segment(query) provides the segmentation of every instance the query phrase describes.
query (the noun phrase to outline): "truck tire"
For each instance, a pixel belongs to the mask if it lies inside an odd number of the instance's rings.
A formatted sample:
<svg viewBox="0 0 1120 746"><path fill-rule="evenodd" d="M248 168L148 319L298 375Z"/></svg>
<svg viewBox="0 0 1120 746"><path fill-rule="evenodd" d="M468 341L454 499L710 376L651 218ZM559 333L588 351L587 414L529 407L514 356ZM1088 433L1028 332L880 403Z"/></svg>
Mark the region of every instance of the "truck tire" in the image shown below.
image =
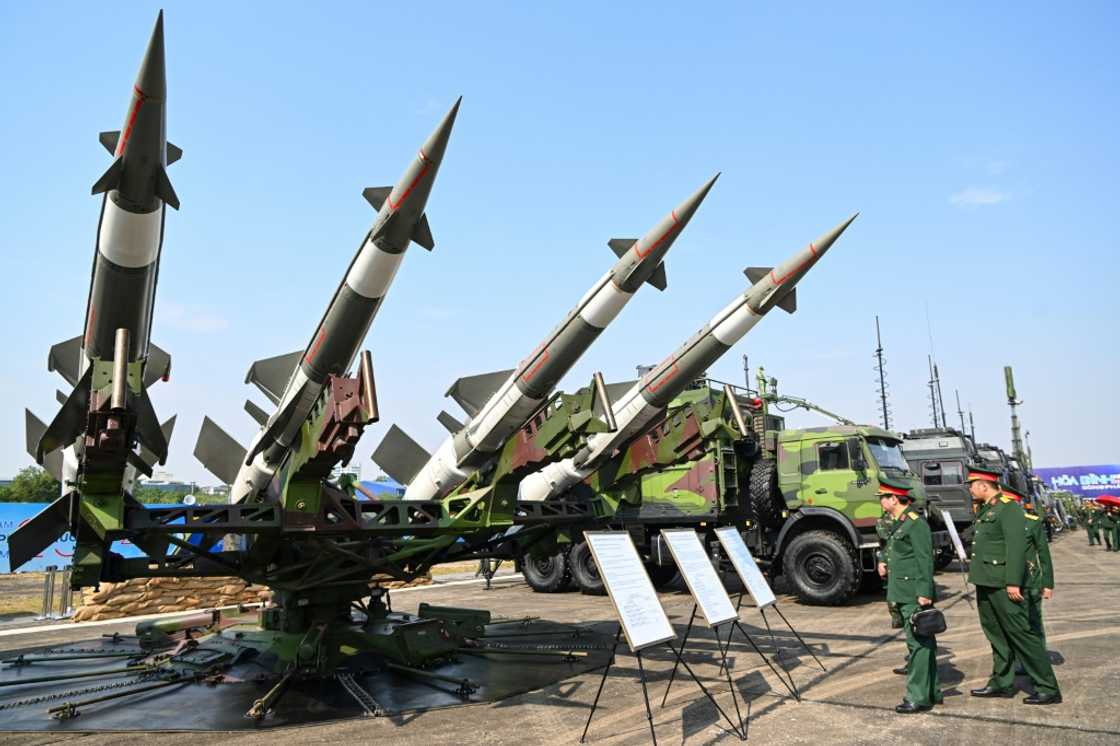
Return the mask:
<svg viewBox="0 0 1120 746"><path fill-rule="evenodd" d="M939 547L934 558L934 564L935 570L944 570L956 557L955 548L951 545Z"/></svg>
<svg viewBox="0 0 1120 746"><path fill-rule="evenodd" d="M593 555L585 540L573 546L569 554L569 564L573 580L583 594L600 596L606 594L605 587Z"/></svg>
<svg viewBox="0 0 1120 746"><path fill-rule="evenodd" d="M653 562L645 562L645 568L655 590L663 590L671 584L677 577L678 571L675 565L658 565Z"/></svg>
<svg viewBox="0 0 1120 746"><path fill-rule="evenodd" d="M860 586L861 574L855 549L847 539L830 530L812 530L796 536L783 551L783 570L794 592L802 602L817 605L839 605L853 596Z"/></svg>
<svg viewBox="0 0 1120 746"><path fill-rule="evenodd" d="M543 593L555 593L568 590L571 584L571 575L567 551L560 551L555 554L536 557L529 554L524 555L521 560L523 578L533 591Z"/></svg>
<svg viewBox="0 0 1120 746"><path fill-rule="evenodd" d="M752 510L759 523L768 528L780 528L784 520L783 516L786 506L778 485L776 464L773 460L762 459L752 465L749 478L749 497Z"/></svg>

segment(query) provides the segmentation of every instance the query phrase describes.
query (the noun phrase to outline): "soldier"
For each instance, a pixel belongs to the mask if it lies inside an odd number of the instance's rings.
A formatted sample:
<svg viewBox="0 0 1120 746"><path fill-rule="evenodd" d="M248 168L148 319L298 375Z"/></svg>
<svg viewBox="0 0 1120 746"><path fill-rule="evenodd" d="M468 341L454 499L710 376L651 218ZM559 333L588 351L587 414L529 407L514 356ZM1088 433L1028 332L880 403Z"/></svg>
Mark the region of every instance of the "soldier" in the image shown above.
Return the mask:
<svg viewBox="0 0 1120 746"><path fill-rule="evenodd" d="M887 578L888 572L886 552L886 545L897 523L893 515L888 510L884 510L876 523L876 532L879 539L879 548L876 553L878 573L883 582L882 587L885 592L887 588ZM904 625L902 616L898 604L887 600L886 604L891 623L891 629L903 629ZM908 670L909 652L903 665L893 669L893 673L907 676Z"/></svg>
<svg viewBox="0 0 1120 746"><path fill-rule="evenodd" d="M1099 517L1098 513L1093 503L1089 503L1083 507L1086 516L1085 521L1090 546L1100 545Z"/></svg>
<svg viewBox="0 0 1120 746"><path fill-rule="evenodd" d="M1098 525L1103 536L1106 547L1105 551L1113 551L1117 548L1114 542L1114 537L1116 526L1115 514L1106 506L1099 504L1098 511Z"/></svg>
<svg viewBox="0 0 1120 746"><path fill-rule="evenodd" d="M1112 517L1113 527L1112 545L1113 551L1120 552L1120 507L1112 506L1108 510Z"/></svg>
<svg viewBox="0 0 1120 746"><path fill-rule="evenodd" d="M1026 519L1020 505L1000 491L998 472L971 466L967 478L977 514L969 579L977 588L977 605L981 626L992 648L993 670L985 687L971 690L971 695L979 697L1013 697L1015 692L1013 660L1019 659L1037 691L1023 700L1025 704L1038 705L1058 704L1062 701L1059 687L1042 640L1032 632L1022 588L1026 571Z"/></svg>
<svg viewBox="0 0 1120 746"><path fill-rule="evenodd" d="M1027 545L1025 553L1027 565L1026 579L1023 593L1027 606L1031 630L1040 638L1045 646L1045 634L1042 617L1042 601L1052 598L1054 586L1054 577L1052 560L1048 544L1040 528L1041 520L1039 516L1033 509L1033 505L1022 496L1005 486L1003 492L1022 504L1025 512Z"/></svg>
<svg viewBox="0 0 1120 746"><path fill-rule="evenodd" d="M921 608L931 606L934 600L932 533L925 519L909 507L912 500L907 484L881 474L878 495L882 508L893 516L895 523L884 550L888 583L887 598L889 603L897 604L902 617L908 648L907 683L905 699L894 709L900 714L911 714L931 709L933 705L942 703L942 694L939 686L936 656L936 638L916 635L910 617Z"/></svg>

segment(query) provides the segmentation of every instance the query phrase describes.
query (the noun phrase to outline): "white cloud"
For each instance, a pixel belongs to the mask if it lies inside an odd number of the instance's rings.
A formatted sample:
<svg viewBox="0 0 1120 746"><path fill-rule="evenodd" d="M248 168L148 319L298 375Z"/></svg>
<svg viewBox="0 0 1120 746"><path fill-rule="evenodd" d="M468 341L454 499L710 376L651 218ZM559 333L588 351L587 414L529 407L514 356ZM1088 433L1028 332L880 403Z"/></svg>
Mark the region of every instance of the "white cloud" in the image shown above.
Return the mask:
<svg viewBox="0 0 1120 746"><path fill-rule="evenodd" d="M950 196L949 201L952 205L959 207L975 207L993 205L1002 203L1010 199L1010 194L990 187L982 187L970 186Z"/></svg>
<svg viewBox="0 0 1120 746"><path fill-rule="evenodd" d="M224 330L230 326L228 320L221 316L196 305L185 305L171 302L157 303L156 316L159 321L174 329L198 333L212 333Z"/></svg>

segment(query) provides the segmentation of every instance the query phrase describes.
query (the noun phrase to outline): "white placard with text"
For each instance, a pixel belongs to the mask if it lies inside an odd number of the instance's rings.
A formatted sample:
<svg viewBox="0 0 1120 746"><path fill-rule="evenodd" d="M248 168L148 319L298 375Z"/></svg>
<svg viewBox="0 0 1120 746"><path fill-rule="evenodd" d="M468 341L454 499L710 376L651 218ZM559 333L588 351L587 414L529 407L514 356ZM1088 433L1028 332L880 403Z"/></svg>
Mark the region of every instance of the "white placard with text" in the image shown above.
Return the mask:
<svg viewBox="0 0 1120 746"><path fill-rule="evenodd" d="M630 648L634 651L674 639L676 635L663 608L630 536L627 532L589 531L584 536L597 564L605 586L615 608Z"/></svg>
<svg viewBox="0 0 1120 746"><path fill-rule="evenodd" d="M740 579L747 588L758 608L763 608L776 602L776 597L742 538L737 529L731 526L717 529L715 533L733 565Z"/></svg>
<svg viewBox="0 0 1120 746"><path fill-rule="evenodd" d="M694 530L686 529L669 530L664 528L661 533L667 544L678 569L702 613L710 628L738 618L737 612L705 550L700 538Z"/></svg>
<svg viewBox="0 0 1120 746"><path fill-rule="evenodd" d="M947 510L941 509L943 521L948 530L960 563L966 563L968 558L961 539L951 516Z"/></svg>

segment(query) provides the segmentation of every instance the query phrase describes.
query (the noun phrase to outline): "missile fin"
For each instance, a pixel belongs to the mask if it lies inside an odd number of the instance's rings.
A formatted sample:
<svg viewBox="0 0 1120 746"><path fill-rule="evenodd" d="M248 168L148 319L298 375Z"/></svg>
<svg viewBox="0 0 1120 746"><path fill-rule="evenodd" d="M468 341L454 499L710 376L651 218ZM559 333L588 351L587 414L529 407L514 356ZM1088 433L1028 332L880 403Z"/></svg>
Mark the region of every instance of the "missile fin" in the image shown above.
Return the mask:
<svg viewBox="0 0 1120 746"><path fill-rule="evenodd" d="M34 459L37 445L45 431L47 426L30 411L25 409L26 447L29 453ZM63 455L61 450L56 450L43 457L43 468L55 479L61 482L62 478Z"/></svg>
<svg viewBox="0 0 1120 746"><path fill-rule="evenodd" d="M160 465L166 464L168 441L158 420L151 402L146 390L141 390L139 396L134 399L136 417L136 437L142 447L146 448ZM175 420L171 419L172 427Z"/></svg>
<svg viewBox="0 0 1120 746"><path fill-rule="evenodd" d="M638 380L631 380L606 384L607 397L612 405L617 402L620 398L636 384Z"/></svg>
<svg viewBox="0 0 1120 746"><path fill-rule="evenodd" d="M391 193L393 186L385 186L383 187L369 187L364 189L362 193L363 196L375 210L379 212L385 201Z"/></svg>
<svg viewBox="0 0 1120 746"><path fill-rule="evenodd" d="M194 456L213 474L225 484L234 484L241 464L245 460L246 449L208 417L205 417L194 450Z"/></svg>
<svg viewBox="0 0 1120 746"><path fill-rule="evenodd" d="M10 533L8 539L10 570L14 571L44 551L70 529L69 521L71 494L57 499L27 522Z"/></svg>
<svg viewBox="0 0 1120 746"><path fill-rule="evenodd" d="M254 384L274 404L278 404L281 396L303 353L302 349L294 352L254 361L246 375L245 382Z"/></svg>
<svg viewBox="0 0 1120 746"><path fill-rule="evenodd" d="M146 447L145 445L141 444L138 458L146 467L146 475L151 476L152 468L158 459L157 455ZM169 443L176 423L177 415L174 415L163 423L160 429L166 442Z"/></svg>
<svg viewBox="0 0 1120 746"><path fill-rule="evenodd" d="M121 174L123 169L123 158L118 157L113 162L106 172L97 180L91 189L91 194L97 194L109 191L119 186Z"/></svg>
<svg viewBox="0 0 1120 746"><path fill-rule="evenodd" d="M434 249L434 242L426 216L426 212L420 216L411 236L411 240L426 249L430 251Z"/></svg>
<svg viewBox="0 0 1120 746"><path fill-rule="evenodd" d="M608 241L608 245L614 254L619 258L626 254L633 245L637 243L638 239L628 238L613 238Z"/></svg>
<svg viewBox="0 0 1120 746"><path fill-rule="evenodd" d="M183 153L182 149L172 143L168 142L166 144L166 153L167 165L170 165L178 161L182 157Z"/></svg>
<svg viewBox="0 0 1120 746"><path fill-rule="evenodd" d="M651 285L661 291L665 290L667 286L667 277L664 263L662 260L653 271L647 281Z"/></svg>
<svg viewBox="0 0 1120 746"><path fill-rule="evenodd" d="M99 133L99 141L108 152L115 157L120 135L120 131L107 131Z"/></svg>
<svg viewBox="0 0 1120 746"><path fill-rule="evenodd" d="M393 425L373 453L371 457L389 476L401 484L408 484L431 458L430 454L397 426Z"/></svg>
<svg viewBox="0 0 1120 746"><path fill-rule="evenodd" d="M481 408L511 375L515 369L500 371L459 378L451 385L445 394L455 400L470 417L474 417Z"/></svg>
<svg viewBox="0 0 1120 746"><path fill-rule="evenodd" d="M284 429L293 415L303 393L303 388L297 394L289 399L284 409L278 410L270 420L270 424L259 436L252 447L245 455L243 463L247 465L261 452L274 443L277 437Z"/></svg>
<svg viewBox="0 0 1120 746"><path fill-rule="evenodd" d="M179 200L168 178L165 168L161 166L158 169L156 175L156 195L168 205L177 210L180 208Z"/></svg>
<svg viewBox="0 0 1120 746"><path fill-rule="evenodd" d="M796 310L797 306L796 297L796 287L792 288L779 299L776 303L777 306L792 315Z"/></svg>
<svg viewBox="0 0 1120 746"><path fill-rule="evenodd" d="M56 390L56 400L59 405L65 404L67 397L65 393L60 390Z"/></svg>
<svg viewBox="0 0 1120 746"><path fill-rule="evenodd" d="M744 273L752 284L756 283L772 271L773 267L749 267L744 270Z"/></svg>
<svg viewBox="0 0 1120 746"><path fill-rule="evenodd" d="M126 462L140 473L146 476L151 477L153 473L153 466L146 461L141 455L129 450L126 455Z"/></svg>
<svg viewBox="0 0 1120 746"><path fill-rule="evenodd" d="M144 368L143 387L148 388L157 381L166 379L170 376L171 360L170 354L154 344L150 344L148 357Z"/></svg>
<svg viewBox="0 0 1120 746"><path fill-rule="evenodd" d="M464 424L452 415L446 412L441 410L437 417L437 421L447 429L450 433L454 434L459 431L464 427Z"/></svg>
<svg viewBox="0 0 1120 746"><path fill-rule="evenodd" d="M52 422L47 426L36 447L35 458L39 464L44 464L44 456L72 443L85 429L87 422L90 389L93 369L91 365L86 371Z"/></svg>
<svg viewBox="0 0 1120 746"><path fill-rule="evenodd" d="M244 407L245 411L260 425L263 427L268 423L269 416L265 410L250 400L246 400Z"/></svg>
<svg viewBox="0 0 1120 746"><path fill-rule="evenodd" d="M79 377L78 372L83 338L78 336L53 345L50 349L48 355L48 371L56 371L72 386L76 385Z"/></svg>

